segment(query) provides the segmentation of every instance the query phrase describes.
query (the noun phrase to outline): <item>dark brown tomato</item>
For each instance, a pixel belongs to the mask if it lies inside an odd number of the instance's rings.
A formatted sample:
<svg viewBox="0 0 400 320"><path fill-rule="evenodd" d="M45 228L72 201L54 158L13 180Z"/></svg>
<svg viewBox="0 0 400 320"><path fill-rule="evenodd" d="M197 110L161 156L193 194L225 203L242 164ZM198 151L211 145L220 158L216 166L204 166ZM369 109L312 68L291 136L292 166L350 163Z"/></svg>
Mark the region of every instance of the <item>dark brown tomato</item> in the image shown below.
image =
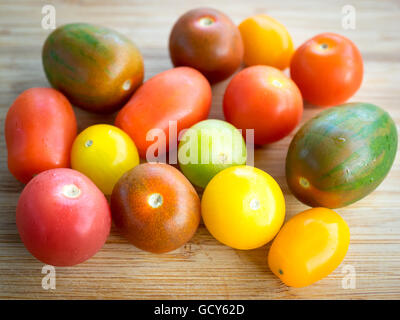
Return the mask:
<svg viewBox="0 0 400 320"><path fill-rule="evenodd" d="M242 39L239 30L229 17L217 10L209 8L197 8L189 11L180 17L174 26L171 32L169 42L169 49L172 62L176 66L190 66L200 71L207 77L210 82L218 82L230 76L240 65L242 61L244 52Z"/></svg>
<svg viewBox="0 0 400 320"><path fill-rule="evenodd" d="M194 188L179 170L169 165L160 163L146 163L137 166L123 175L114 188L111 197L111 209L114 222L124 236L134 245L140 249L156 253L168 252L179 248L191 239L198 227L200 220L200 199Z"/></svg>

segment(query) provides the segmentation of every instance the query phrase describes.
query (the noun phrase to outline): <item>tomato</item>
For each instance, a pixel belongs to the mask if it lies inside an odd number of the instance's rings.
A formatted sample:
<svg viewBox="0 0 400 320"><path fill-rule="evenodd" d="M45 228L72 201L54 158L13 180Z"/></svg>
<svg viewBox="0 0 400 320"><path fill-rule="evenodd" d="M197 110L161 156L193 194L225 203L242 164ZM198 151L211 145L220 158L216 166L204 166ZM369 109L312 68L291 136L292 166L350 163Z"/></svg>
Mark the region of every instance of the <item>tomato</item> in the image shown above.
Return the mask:
<svg viewBox="0 0 400 320"><path fill-rule="evenodd" d="M95 254L105 243L111 227L111 213L106 199L99 189L84 175L72 169L59 168L43 172L34 177L25 187L19 199L16 211L16 222L20 236L25 246L33 256L44 263L56 266L71 266L84 262Z"/></svg>
<svg viewBox="0 0 400 320"><path fill-rule="evenodd" d="M248 166L236 166L225 169L213 177L207 186L203 194L201 204L202 215L204 223L211 234L219 241L233 248L246 250L261 247L270 241L278 232L284 220L285 214L285 202L282 191L277 183L272 177L262 170Z"/></svg>
<svg viewBox="0 0 400 320"><path fill-rule="evenodd" d="M72 168L83 173L93 181L104 194L110 195L115 184L124 173L139 164L139 156L135 145L129 136L124 132L115 126L104 124L98 124L87 128L78 135L73 144L71 155L71 164Z"/></svg>
<svg viewBox="0 0 400 320"><path fill-rule="evenodd" d="M361 84L363 76L363 64L362 57L358 49L353 42L343 36L332 33L322 33L307 41L297 49L293 56L290 67L291 78L298 86L303 96L303 98L312 104L320 106L331 106L343 103L347 100L357 91Z"/></svg>
<svg viewBox="0 0 400 320"><path fill-rule="evenodd" d="M223 107L225 119L236 127L240 129L245 133L245 129L254 129L254 143L260 145L277 141L288 135L297 125L300 122L303 110L303 103L301 94L295 83L279 70L272 67L264 66L252 66L244 69L234 76L226 89L223 102Z"/></svg>
<svg viewBox="0 0 400 320"><path fill-rule="evenodd" d="M172 62L176 66L190 66L200 71L212 82L216 82L224 79L230 76L241 64L243 57L243 45L240 33L236 25L224 14L217 10L209 8L197 8L189 11L180 17L174 26L171 32L169 42L169 49Z"/></svg>
<svg viewBox="0 0 400 320"><path fill-rule="evenodd" d="M25 91L19 95L10 108L7 114L5 122L5 136L8 153L8 167L10 171L17 179L23 183L27 183L33 176L43 171L54 168L69 167L70 163L69 155L72 144L77 132L77 125L74 112L68 100L61 93L54 89L48 88L32 88Z"/></svg>
<svg viewBox="0 0 400 320"><path fill-rule="evenodd" d="M115 224L131 243L140 249L156 253L162 253L177 249L191 239L198 227L200 220L200 200L194 188L179 170L169 165L161 163L144 163L125 173L115 186L111 198L111 209Z"/></svg>
<svg viewBox="0 0 400 320"><path fill-rule="evenodd" d="M293 53L293 45L291 37L286 28L279 22L265 14L259 14L246 19L238 26L244 43L244 61L247 66L258 65L269 65L282 70L287 68L289 66L291 57Z"/></svg>
<svg viewBox="0 0 400 320"><path fill-rule="evenodd" d="M268 257L268 263L272 272L283 281L286 285L294 287L302 287L307 286L329 275L343 260L348 250L350 235L348 226L344 220L335 212L330 209L324 208L314 208L302 212L291 218L283 227L274 240L271 246Z"/></svg>
<svg viewBox="0 0 400 320"><path fill-rule="evenodd" d="M178 154L178 160L180 168L186 177L194 184L200 187L205 188L209 181L219 172L226 168L237 165L243 165L246 161L246 146L243 137L235 127L224 121L213 119L209 119L200 122L188 129L182 137L179 145Z"/></svg>
<svg viewBox="0 0 400 320"><path fill-rule="evenodd" d="M166 148L164 152L169 149L169 121L176 121L178 132L189 127L198 122L207 118L211 105L211 100L212 94L210 85L206 78L199 72L193 68L185 67L178 67L161 73L146 81L135 93L124 107L119 112L115 121L115 125L128 133L135 143L142 158L146 157L147 148L155 143L151 138L151 129L160 129L165 139L165 144ZM163 151L158 149L160 155ZM170 147L176 149L176 145ZM177 143L177 136L174 143Z"/></svg>

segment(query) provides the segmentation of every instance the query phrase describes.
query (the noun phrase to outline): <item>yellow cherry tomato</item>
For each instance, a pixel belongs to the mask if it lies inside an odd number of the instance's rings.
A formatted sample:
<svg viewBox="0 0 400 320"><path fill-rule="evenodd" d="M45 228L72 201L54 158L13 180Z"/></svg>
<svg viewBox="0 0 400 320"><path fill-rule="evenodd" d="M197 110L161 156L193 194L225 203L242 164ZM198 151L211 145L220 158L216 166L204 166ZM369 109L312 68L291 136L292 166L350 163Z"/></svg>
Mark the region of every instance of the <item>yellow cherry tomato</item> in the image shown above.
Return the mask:
<svg viewBox="0 0 400 320"><path fill-rule="evenodd" d="M259 14L246 19L238 26L244 43L244 62L247 66L258 65L267 65L275 67L282 70L286 69L289 65L294 50L291 37L286 28L279 22L265 14Z"/></svg>
<svg viewBox="0 0 400 320"><path fill-rule="evenodd" d="M307 286L325 277L338 267L344 258L348 249L350 238L349 228L345 221L337 213L330 209L324 208L313 208L300 213L291 218L282 228L274 240L271 246L268 257L268 263L271 271L283 281L286 285L294 287L302 287Z"/></svg>
<svg viewBox="0 0 400 320"><path fill-rule="evenodd" d="M88 127L78 135L73 144L71 152L71 167L89 177L99 188L105 195L110 195L115 184L124 173L139 164L139 159L138 152L134 143L128 135L123 131L115 126L103 124L99 124Z"/></svg>
<svg viewBox="0 0 400 320"><path fill-rule="evenodd" d="M225 169L214 176L207 186L203 194L201 204L202 215L204 223L209 231L216 239L224 244L234 248L244 250L257 248L272 240L279 230L284 221L285 213L285 203L282 191L276 181L267 173L259 169L248 166L236 166Z"/></svg>

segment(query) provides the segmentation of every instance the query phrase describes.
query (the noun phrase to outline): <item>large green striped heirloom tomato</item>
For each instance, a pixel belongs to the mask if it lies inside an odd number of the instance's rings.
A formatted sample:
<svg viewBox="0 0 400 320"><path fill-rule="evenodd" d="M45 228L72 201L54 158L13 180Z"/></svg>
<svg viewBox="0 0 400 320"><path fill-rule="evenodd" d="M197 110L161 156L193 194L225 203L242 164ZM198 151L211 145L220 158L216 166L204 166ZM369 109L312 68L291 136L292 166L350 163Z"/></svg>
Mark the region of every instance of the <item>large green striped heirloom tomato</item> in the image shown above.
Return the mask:
<svg viewBox="0 0 400 320"><path fill-rule="evenodd" d="M113 112L122 106L143 81L144 73L143 60L139 51L129 38L113 30L100 26L83 23L73 23L59 27L50 34L43 45L42 58L45 73L52 86L64 93L73 104L87 110L100 113Z"/></svg>
<svg viewBox="0 0 400 320"><path fill-rule="evenodd" d="M318 206L332 208L342 207L358 201L374 190L383 180L388 173L393 163L397 149L398 139L395 123L387 112L372 104L364 103L349 103L325 110L309 121L298 131L290 144L286 160L286 176L289 187L295 196L304 203L314 207Z"/></svg>

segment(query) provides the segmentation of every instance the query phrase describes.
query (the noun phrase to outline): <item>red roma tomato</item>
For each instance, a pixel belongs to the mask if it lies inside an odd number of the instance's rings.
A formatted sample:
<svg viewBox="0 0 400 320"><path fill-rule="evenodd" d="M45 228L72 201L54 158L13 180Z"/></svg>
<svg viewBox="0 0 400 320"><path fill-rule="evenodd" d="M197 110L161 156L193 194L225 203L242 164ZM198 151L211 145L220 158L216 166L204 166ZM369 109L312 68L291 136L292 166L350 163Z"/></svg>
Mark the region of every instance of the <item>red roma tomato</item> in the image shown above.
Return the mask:
<svg viewBox="0 0 400 320"><path fill-rule="evenodd" d="M43 171L54 168L69 167L70 163L70 151L75 137L77 133L77 126L74 112L68 100L61 93L54 89L48 88L31 88L19 95L8 111L5 122L5 135L8 152L8 167L11 173L21 182L26 183L35 175Z"/></svg>
<svg viewBox="0 0 400 320"><path fill-rule="evenodd" d="M298 86L305 100L315 105L322 106L330 106L341 104L347 100L357 91L361 84L363 76L363 64L362 57L358 49L352 41L340 35L332 33L322 33L307 41L297 49L292 58L290 67L291 77Z"/></svg>
<svg viewBox="0 0 400 320"><path fill-rule="evenodd" d="M20 236L24 244L31 254L44 263L56 266L71 266L85 261L95 254L105 243L111 227L111 214L107 200L101 191L87 177L75 170L62 168L45 171L38 175L29 182L24 189L18 202L16 213L16 222Z"/></svg>
<svg viewBox="0 0 400 320"><path fill-rule="evenodd" d="M223 104L225 119L236 127L243 130L242 134L245 134L245 129L254 129L254 141L256 145L261 145L278 141L290 133L300 121L303 110L303 103L301 94L295 83L279 70L275 68L267 66L253 66L244 69L234 76L226 89L224 97Z"/></svg>
<svg viewBox="0 0 400 320"><path fill-rule="evenodd" d="M172 166L161 163L145 163L135 167L124 174L114 187L111 198L111 207L113 219L115 224L131 243L140 249L156 253L161 253L175 250L189 241L196 231L200 221L200 199L194 188L181 172Z"/></svg>
<svg viewBox="0 0 400 320"><path fill-rule="evenodd" d="M139 155L145 159L147 148L155 142L146 140L147 133L152 129L156 128L160 129L165 133L166 139L166 150L168 150L169 134L169 121L177 121L177 126L178 132L183 129L189 128L196 123L207 118L210 109L212 93L210 85L206 78L198 71L189 67L178 67L161 73L146 81L135 93L130 100L119 112L115 121L115 125L125 131L131 137L139 151Z"/></svg>

